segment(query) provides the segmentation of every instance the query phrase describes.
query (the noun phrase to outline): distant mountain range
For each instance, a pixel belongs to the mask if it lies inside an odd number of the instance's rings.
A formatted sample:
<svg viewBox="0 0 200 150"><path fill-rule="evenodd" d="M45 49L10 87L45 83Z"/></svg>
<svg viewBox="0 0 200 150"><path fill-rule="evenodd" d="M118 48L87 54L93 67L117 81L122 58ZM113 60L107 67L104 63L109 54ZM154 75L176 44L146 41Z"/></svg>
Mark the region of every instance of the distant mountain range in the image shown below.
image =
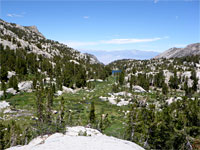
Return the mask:
<svg viewBox="0 0 200 150"><path fill-rule="evenodd" d="M105 63L103 64L107 64L116 60L127 59L136 59L141 60L154 58L155 56L159 54L159 52L151 51L134 50L117 50L113 51L99 50L79 50L82 52L89 52L91 54L95 55L98 59L99 61Z"/></svg>
<svg viewBox="0 0 200 150"><path fill-rule="evenodd" d="M160 54L155 57L156 59L161 58L167 58L167 59L171 58L182 57L196 55L200 55L200 43L195 43L193 44L188 45L184 48L179 48L173 47L175 48L170 48L169 50L165 51L164 52Z"/></svg>
<svg viewBox="0 0 200 150"><path fill-rule="evenodd" d="M162 53L157 52L153 51L132 50L118 50L114 51L96 50L91 50L87 51L89 52L97 57L99 61L103 62L104 64L108 64L112 62L117 60L130 59L142 60L156 58L154 59L164 58L168 58L166 59L172 58L189 56L194 55L200 55L200 43L196 43L188 45L184 48L178 48L174 47L169 49L170 50L165 51ZM81 50L82 52L86 51L85 52L88 50Z"/></svg>
<svg viewBox="0 0 200 150"><path fill-rule="evenodd" d="M129 59L133 59L142 60L156 58L156 59L161 58L168 58L181 57L195 55L200 55L200 43L196 43L188 45L184 48L178 48L174 47L160 54L161 53L153 51L131 50L117 50L113 51L99 50L80 50L78 51L56 41L50 40L45 38L38 30L36 26L21 26L13 23L9 23L4 21L0 19L0 29L1 33L0 38L0 43L4 45L4 47L8 46L11 49L22 48L27 49L31 52L42 55L48 58L52 58L57 55L61 56L65 53L74 60L78 61L78 62L82 60L85 61L88 59L90 64L101 64L101 62L108 64L116 60ZM81 51L82 53L78 52Z"/></svg>

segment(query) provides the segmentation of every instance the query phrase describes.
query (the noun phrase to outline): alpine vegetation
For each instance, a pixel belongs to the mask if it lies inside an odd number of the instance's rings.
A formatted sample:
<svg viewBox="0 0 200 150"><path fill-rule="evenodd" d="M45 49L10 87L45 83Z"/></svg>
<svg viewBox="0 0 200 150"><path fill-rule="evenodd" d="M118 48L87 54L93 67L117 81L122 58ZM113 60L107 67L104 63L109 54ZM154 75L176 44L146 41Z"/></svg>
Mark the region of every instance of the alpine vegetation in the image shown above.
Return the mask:
<svg viewBox="0 0 200 150"><path fill-rule="evenodd" d="M82 53L66 45L50 39L46 39L44 35L38 31L37 26L23 26L0 20L0 150L7 149L11 150L26 149L47 150L78 149L76 150L114 149L119 150L166 149L200 149L200 52L200 43L191 44L184 48L173 48L161 54L154 59L144 60L127 59L117 60L106 65L98 61L96 57L90 54Z"/></svg>

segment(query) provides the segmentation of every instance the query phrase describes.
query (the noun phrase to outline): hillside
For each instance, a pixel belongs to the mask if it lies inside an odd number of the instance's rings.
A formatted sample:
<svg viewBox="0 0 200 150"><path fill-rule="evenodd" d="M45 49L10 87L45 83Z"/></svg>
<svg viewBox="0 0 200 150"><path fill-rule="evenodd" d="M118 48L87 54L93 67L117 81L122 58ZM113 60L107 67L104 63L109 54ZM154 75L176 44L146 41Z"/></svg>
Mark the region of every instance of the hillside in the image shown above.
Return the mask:
<svg viewBox="0 0 200 150"><path fill-rule="evenodd" d="M88 61L92 64L96 64L100 62L99 61L89 56L91 55L84 54L65 45L56 41L50 40L45 38L39 31L36 26L23 26L12 23L9 23L2 20L0 20L1 43L5 48L7 45L10 49L14 49L21 48L28 50L29 53L34 53L40 55L40 54L48 58L52 58L55 56L62 56L67 54L70 57L78 61L83 60Z"/></svg>
<svg viewBox="0 0 200 150"><path fill-rule="evenodd" d="M162 87L162 83L158 83L163 81L169 86L174 83L173 78L173 77L177 76L178 80L176 84L177 84L177 89L184 89L184 82L187 82L188 87L196 86L196 90L200 92L200 56L196 55L198 56L190 56L178 58L165 59L165 58L146 60L134 60L130 59L118 60L111 63L108 66L113 70L119 69L124 71L125 73L125 80L130 83L131 82L136 82L137 84L137 79L140 76L145 78L149 81L146 83L141 83L140 87L141 86L142 86L148 90L150 86L156 87L154 86ZM164 78L159 80L158 81L157 77ZM193 78L195 78L195 84Z"/></svg>
<svg viewBox="0 0 200 150"><path fill-rule="evenodd" d="M86 80L93 78L100 78L104 79L108 74L104 71L105 66L102 64L95 58L91 55L80 53L80 52L69 47L56 41L50 40L45 38L38 30L36 26L21 26L13 23L9 23L2 20L0 20L0 43L1 51L0 55L1 59L1 69L4 74L1 74L1 80L8 81L8 77L7 76L9 72L13 72L13 73L18 75L18 82L21 82L24 77L26 81L27 80L33 80L35 77L35 80L39 80L38 75L42 78L46 80L54 80L54 82L62 82L62 85L68 87L78 88L86 86ZM73 81L69 78L64 78L64 76L73 76Z"/></svg>
<svg viewBox="0 0 200 150"><path fill-rule="evenodd" d="M200 55L200 43L193 43L195 44L191 44L187 46L184 48L179 48L173 47L175 48L170 48L169 50L165 51L154 58L157 58L155 59L162 58L170 58L183 57L195 55Z"/></svg>

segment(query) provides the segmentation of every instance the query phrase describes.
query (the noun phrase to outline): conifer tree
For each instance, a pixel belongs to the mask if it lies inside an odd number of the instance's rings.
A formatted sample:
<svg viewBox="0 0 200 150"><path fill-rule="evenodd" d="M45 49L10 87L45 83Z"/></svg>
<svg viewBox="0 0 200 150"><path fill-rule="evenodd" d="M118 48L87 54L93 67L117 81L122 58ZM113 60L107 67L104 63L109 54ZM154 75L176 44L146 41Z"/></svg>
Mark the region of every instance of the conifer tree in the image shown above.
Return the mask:
<svg viewBox="0 0 200 150"><path fill-rule="evenodd" d="M64 122L65 108L65 102L63 97L61 97L60 102L60 123L63 124Z"/></svg>
<svg viewBox="0 0 200 150"><path fill-rule="evenodd" d="M196 76L196 71L193 69L191 73L191 78L193 81L193 86L192 87L193 91L197 91L198 80Z"/></svg>
<svg viewBox="0 0 200 150"><path fill-rule="evenodd" d="M4 79L1 84L1 91L2 89L4 93L4 97L5 99L7 94L6 93L6 88L7 90L6 85L4 81Z"/></svg>
<svg viewBox="0 0 200 150"><path fill-rule="evenodd" d="M119 76L119 84L122 85L124 84L124 79L125 75L124 71L122 71Z"/></svg>
<svg viewBox="0 0 200 150"><path fill-rule="evenodd" d="M52 93L54 94L56 91L56 87L54 83L52 85Z"/></svg>
<svg viewBox="0 0 200 150"><path fill-rule="evenodd" d="M171 76L169 82L169 84L170 88L174 89L178 89L178 79L176 71L174 71L174 76Z"/></svg>
<svg viewBox="0 0 200 150"><path fill-rule="evenodd" d="M6 144L4 140L4 134L5 136L4 129L5 129L4 125L0 122L0 150L4 150L5 148L5 144Z"/></svg>
<svg viewBox="0 0 200 150"><path fill-rule="evenodd" d="M18 90L18 81L16 76L12 76L12 86L17 92Z"/></svg>
<svg viewBox="0 0 200 150"><path fill-rule="evenodd" d="M136 118L137 115L136 104L134 101L134 103L130 105L130 111L128 115L128 122L127 135L128 135L127 139L131 141L134 141L133 137L134 138L135 129L136 123L135 125L137 117Z"/></svg>
<svg viewBox="0 0 200 150"><path fill-rule="evenodd" d="M8 71L6 66L5 65L1 65L0 72L0 81L4 81L2 80L7 81L8 80L7 75L8 77Z"/></svg>
<svg viewBox="0 0 200 150"><path fill-rule="evenodd" d="M188 81L188 78L186 78L186 81L184 83L184 87L183 87L185 91L185 96L190 97L192 96L192 89L188 87L188 83L187 85Z"/></svg>
<svg viewBox="0 0 200 150"><path fill-rule="evenodd" d="M155 87L156 86L161 88L164 81L165 80L164 77L163 71L159 71L159 73L155 75L154 80Z"/></svg>
<svg viewBox="0 0 200 150"><path fill-rule="evenodd" d="M90 113L89 117L90 121L90 123L94 124L95 122L95 108L93 100L91 103Z"/></svg>
<svg viewBox="0 0 200 150"><path fill-rule="evenodd" d="M132 91L133 87L133 82L132 77L131 75L130 86L130 91Z"/></svg>
<svg viewBox="0 0 200 150"><path fill-rule="evenodd" d="M52 107L53 105L53 95L51 87L49 90L48 88L47 101L47 114L46 118L48 123L51 123Z"/></svg>
<svg viewBox="0 0 200 150"><path fill-rule="evenodd" d="M37 115L39 123L42 123L44 120L44 111L43 113L44 109L43 100L42 94L42 90L37 88L36 93L36 103Z"/></svg>
<svg viewBox="0 0 200 150"><path fill-rule="evenodd" d="M168 87L166 83L163 83L162 88L162 93L165 95L169 94L168 93Z"/></svg>
<svg viewBox="0 0 200 150"><path fill-rule="evenodd" d="M35 77L33 80L33 89L36 89L37 83L37 79Z"/></svg>

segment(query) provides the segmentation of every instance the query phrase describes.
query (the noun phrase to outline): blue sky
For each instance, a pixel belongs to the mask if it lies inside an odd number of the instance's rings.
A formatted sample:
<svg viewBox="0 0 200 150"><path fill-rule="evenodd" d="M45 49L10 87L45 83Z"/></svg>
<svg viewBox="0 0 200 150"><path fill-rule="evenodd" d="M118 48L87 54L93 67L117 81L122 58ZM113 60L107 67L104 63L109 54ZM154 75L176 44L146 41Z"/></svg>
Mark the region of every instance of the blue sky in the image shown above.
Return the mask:
<svg viewBox="0 0 200 150"><path fill-rule="evenodd" d="M103 51L130 50L135 49L145 51L154 51L161 52L175 46L178 47L182 47L188 44L200 42L200 23L199 25L200 4L200 0L168 0L162 1L164 0L121 1L117 0L105 1L83 1L85 0L73 1L64 0L60 1L52 0L49 1L45 0L41 1L37 0L31 1L4 0L0 2L1 5L0 10L0 18L6 21L16 23L22 25L36 25L41 33L47 38L64 43L76 49L90 52L91 51Z"/></svg>

